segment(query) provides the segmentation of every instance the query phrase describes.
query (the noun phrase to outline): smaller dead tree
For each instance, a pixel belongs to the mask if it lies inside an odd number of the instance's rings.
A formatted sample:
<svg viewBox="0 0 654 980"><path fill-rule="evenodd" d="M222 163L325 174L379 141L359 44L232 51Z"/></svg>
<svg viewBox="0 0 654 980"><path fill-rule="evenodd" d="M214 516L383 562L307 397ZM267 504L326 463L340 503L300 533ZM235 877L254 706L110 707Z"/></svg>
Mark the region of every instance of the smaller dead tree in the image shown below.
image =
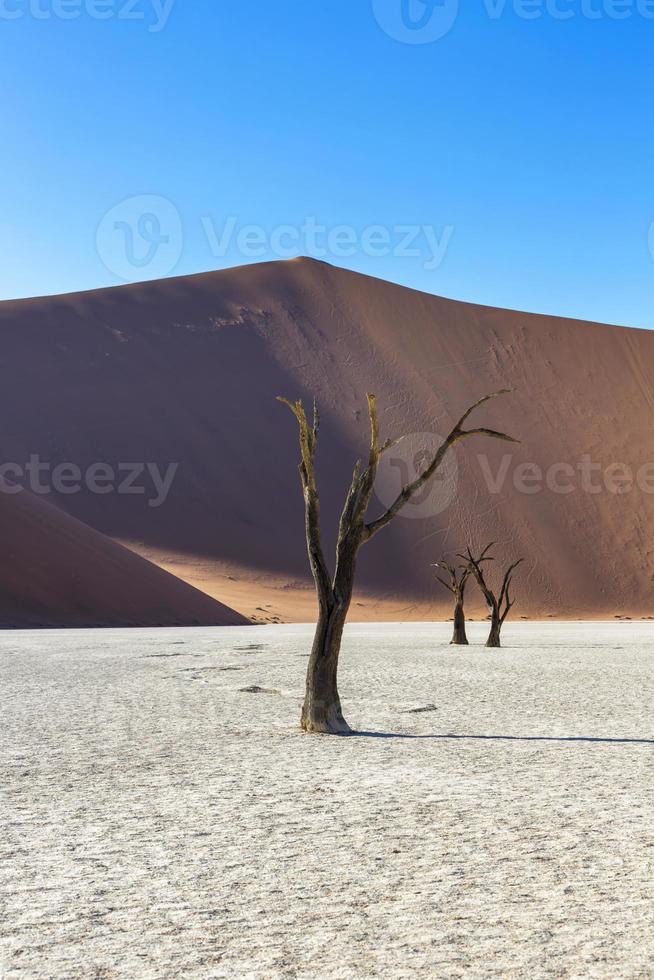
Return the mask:
<svg viewBox="0 0 654 980"><path fill-rule="evenodd" d="M489 553L495 544L490 544L481 554L479 558L473 557L471 549L467 549L466 555L459 555L468 565L470 571L474 576L483 594L490 611L491 627L486 646L490 648L501 648L501 630L514 604L510 594L510 589L515 570L525 559L520 559L512 564L505 573L499 595L493 592L486 580L482 567L483 563L495 560Z"/></svg>
<svg viewBox="0 0 654 980"><path fill-rule="evenodd" d="M435 579L448 590L452 593L454 600L454 629L451 645L468 645L464 607L465 588L472 571L469 563L457 568L443 560L432 567L442 569L447 573L449 581L437 573L434 574Z"/></svg>

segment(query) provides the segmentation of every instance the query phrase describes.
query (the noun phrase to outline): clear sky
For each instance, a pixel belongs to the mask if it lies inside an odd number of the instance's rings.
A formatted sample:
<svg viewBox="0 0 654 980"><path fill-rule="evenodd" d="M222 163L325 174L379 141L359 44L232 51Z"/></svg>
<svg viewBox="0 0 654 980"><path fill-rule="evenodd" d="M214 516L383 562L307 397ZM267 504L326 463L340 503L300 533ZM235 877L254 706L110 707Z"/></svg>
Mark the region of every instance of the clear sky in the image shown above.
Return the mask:
<svg viewBox="0 0 654 980"><path fill-rule="evenodd" d="M488 304L654 328L654 265L648 237L654 213L654 0L464 0L342 0L0 0L0 80L2 87L0 298L64 292L176 274L184 274L302 253L438 294Z"/></svg>

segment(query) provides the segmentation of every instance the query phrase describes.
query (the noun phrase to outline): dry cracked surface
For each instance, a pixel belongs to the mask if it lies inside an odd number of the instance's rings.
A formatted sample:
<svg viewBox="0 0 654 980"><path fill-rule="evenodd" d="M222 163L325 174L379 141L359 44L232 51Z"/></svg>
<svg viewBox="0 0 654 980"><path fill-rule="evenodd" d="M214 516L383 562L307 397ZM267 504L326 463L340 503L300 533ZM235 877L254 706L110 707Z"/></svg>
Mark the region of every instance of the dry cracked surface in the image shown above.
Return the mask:
<svg viewBox="0 0 654 980"><path fill-rule="evenodd" d="M356 625L346 630L341 683L346 718L366 734L344 739L301 735L296 729L311 629L299 625L247 629L6 633L0 635L2 741L0 875L0 975L3 979L316 978L651 978L654 974L654 625L635 623L585 624L523 623L507 626L504 650L450 649L447 625ZM470 631L479 643L486 626L474 623Z"/></svg>

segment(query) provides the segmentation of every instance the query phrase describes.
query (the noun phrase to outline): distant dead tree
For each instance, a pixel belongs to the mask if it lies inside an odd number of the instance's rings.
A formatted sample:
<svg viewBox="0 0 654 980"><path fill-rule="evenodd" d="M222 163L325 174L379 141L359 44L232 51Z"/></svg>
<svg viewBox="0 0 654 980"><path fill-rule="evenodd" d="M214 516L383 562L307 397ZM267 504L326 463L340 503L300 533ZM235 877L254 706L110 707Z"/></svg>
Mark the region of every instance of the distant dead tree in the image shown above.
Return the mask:
<svg viewBox="0 0 654 980"><path fill-rule="evenodd" d="M501 630L514 604L510 595L510 589L515 570L525 559L520 559L512 564L505 573L499 595L495 594L489 586L483 572L482 563L495 560L489 553L495 544L490 544L481 554L479 558L474 558L469 547L465 555L459 555L463 560L467 561L471 572L474 576L483 594L490 611L491 627L486 646L492 648L501 648Z"/></svg>
<svg viewBox="0 0 654 980"><path fill-rule="evenodd" d="M434 572L435 579L449 591L451 592L454 598L454 629L451 645L468 645L464 607L465 588L472 571L469 562L458 568L444 561L438 562L433 567L442 569L447 573L449 580Z"/></svg>
<svg viewBox="0 0 654 980"><path fill-rule="evenodd" d="M350 734L351 730L343 716L337 682L338 666L343 630L351 603L359 549L390 523L437 471L449 450L461 440L477 435L515 442L511 437L487 428L464 429L464 425L473 411L490 400L509 391L505 389L483 398L467 410L418 477L403 487L390 507L378 518L368 522L367 516L381 457L401 440L380 441L376 399L374 395L367 395L370 423L370 445L367 466L360 459L356 464L339 523L334 574L330 576L322 544L320 520L320 503L315 468L315 461L319 432L319 416L315 400L312 425L308 422L302 401L292 402L282 397L278 399L292 411L298 422L301 459L299 469L304 498L306 542L319 605L318 620L307 671L306 688L301 717L301 728L309 733Z"/></svg>

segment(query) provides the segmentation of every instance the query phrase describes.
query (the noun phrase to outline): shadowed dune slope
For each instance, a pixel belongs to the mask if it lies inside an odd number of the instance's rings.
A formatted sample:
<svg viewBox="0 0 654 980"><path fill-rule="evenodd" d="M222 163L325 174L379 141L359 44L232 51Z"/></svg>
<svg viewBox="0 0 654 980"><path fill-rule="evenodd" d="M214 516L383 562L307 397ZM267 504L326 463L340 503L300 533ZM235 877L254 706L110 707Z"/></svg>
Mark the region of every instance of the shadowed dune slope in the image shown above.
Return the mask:
<svg viewBox="0 0 654 980"><path fill-rule="evenodd" d="M654 609L654 495L645 488L619 494L605 488L605 469L619 463L638 469L654 458L654 333L494 309L441 299L307 259L78 294L0 304L2 413L12 420L3 437L3 458L21 463L34 453L51 462L71 461L84 468L96 461L180 464L169 498L156 508L146 494L79 494L58 497L57 503L85 522L172 567L179 563L189 581L275 579L281 596L308 587L295 421L274 396L318 398L323 420L319 452L325 538L331 544L351 466L367 442L366 390L377 393L384 436L417 433L390 461L380 484L386 497L400 476L414 474L424 433L444 433L469 404L483 394L508 385L516 392L479 411L474 421L509 431L521 440L519 447L477 439L458 446L455 493L448 507L444 483L362 551L359 582L371 602L395 595L405 603L406 618L434 615L448 605L431 580L430 563L465 546L498 541L498 555L527 558L516 583L522 614L576 616L644 615ZM588 480L579 469L587 456L596 469Z"/></svg>
<svg viewBox="0 0 654 980"><path fill-rule="evenodd" d="M0 537L3 542L3 561L0 567L0 626L5 628L246 625L243 617L94 530L27 492L9 493L5 484L0 495Z"/></svg>

